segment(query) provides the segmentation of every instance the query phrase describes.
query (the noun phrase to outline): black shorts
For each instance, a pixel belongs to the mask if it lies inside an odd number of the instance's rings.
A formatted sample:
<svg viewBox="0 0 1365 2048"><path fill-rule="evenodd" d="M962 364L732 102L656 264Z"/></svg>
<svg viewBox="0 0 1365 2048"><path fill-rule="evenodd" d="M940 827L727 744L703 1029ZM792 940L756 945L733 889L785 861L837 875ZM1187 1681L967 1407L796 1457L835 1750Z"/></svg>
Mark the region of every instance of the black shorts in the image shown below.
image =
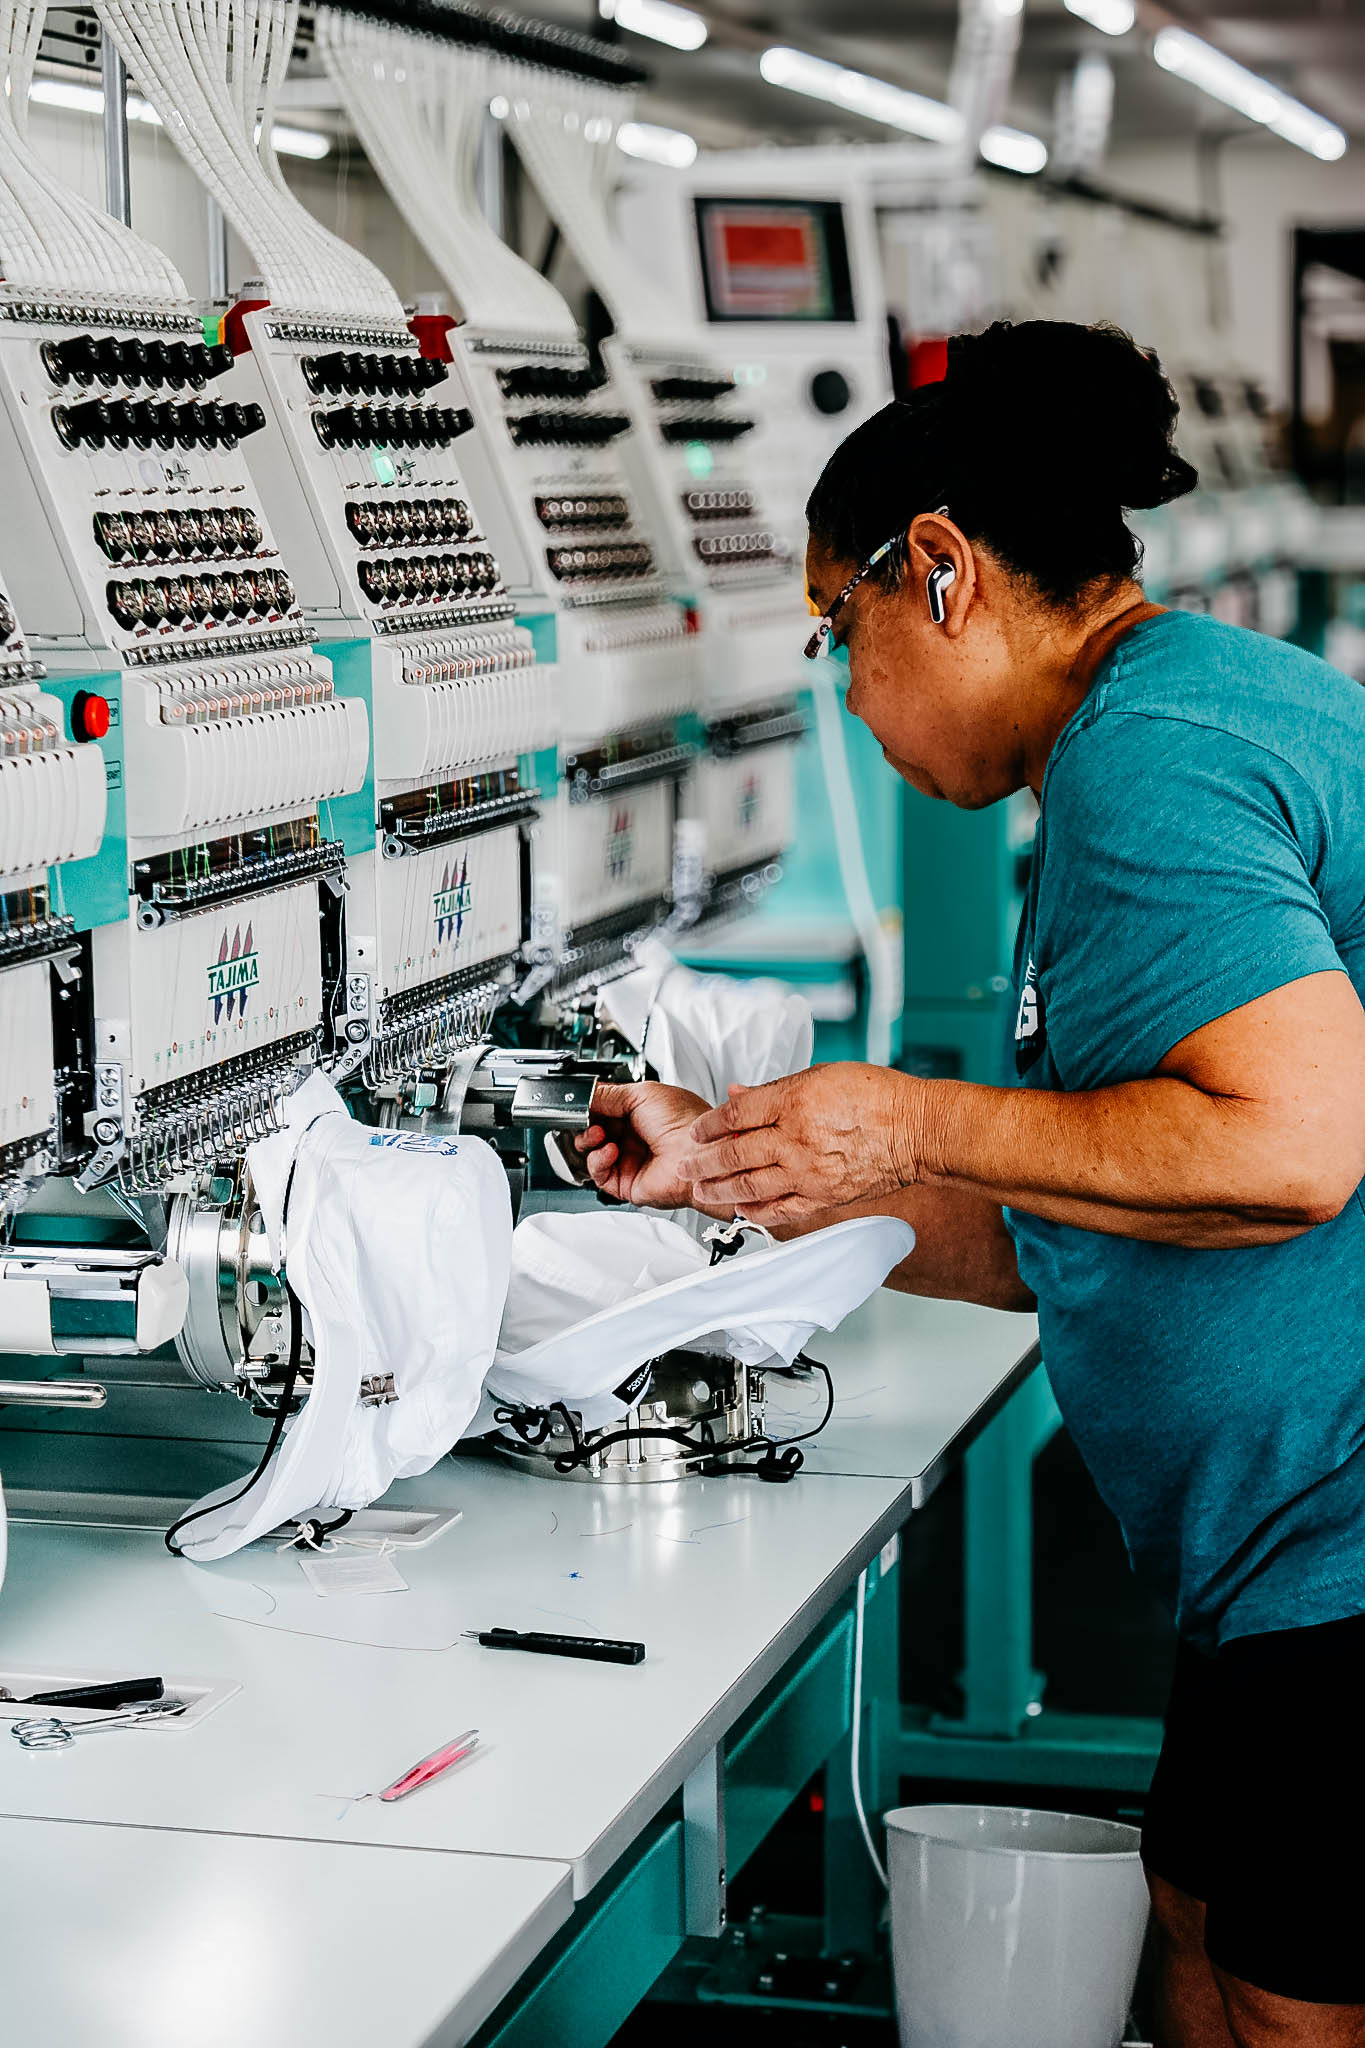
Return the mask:
<svg viewBox="0 0 1365 2048"><path fill-rule="evenodd" d="M1205 1951L1218 1967L1262 1990L1320 2004L1365 2004L1365 1614L1319 1626L1234 1639L1210 1657L1182 1643L1142 1834L1145 1867L1206 1906Z"/></svg>

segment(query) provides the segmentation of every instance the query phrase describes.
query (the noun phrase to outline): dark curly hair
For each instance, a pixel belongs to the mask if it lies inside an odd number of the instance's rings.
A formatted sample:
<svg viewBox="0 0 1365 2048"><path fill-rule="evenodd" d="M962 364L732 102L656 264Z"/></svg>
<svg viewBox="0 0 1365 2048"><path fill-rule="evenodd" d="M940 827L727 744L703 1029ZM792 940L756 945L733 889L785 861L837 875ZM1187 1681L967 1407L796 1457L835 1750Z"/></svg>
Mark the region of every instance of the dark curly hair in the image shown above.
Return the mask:
<svg viewBox="0 0 1365 2048"><path fill-rule="evenodd" d="M1037 321L994 324L982 333L951 338L945 379L881 410L853 431L831 457L808 500L807 519L813 539L836 559L857 564L917 514L943 504L968 539L980 542L1049 601L1072 607L1090 590L1134 576L1141 562L1141 545L1124 520L1125 509L1161 506L1194 488L1198 475L1172 446L1179 405L1156 356L1114 326ZM880 573L895 578L903 560L896 551Z"/></svg>

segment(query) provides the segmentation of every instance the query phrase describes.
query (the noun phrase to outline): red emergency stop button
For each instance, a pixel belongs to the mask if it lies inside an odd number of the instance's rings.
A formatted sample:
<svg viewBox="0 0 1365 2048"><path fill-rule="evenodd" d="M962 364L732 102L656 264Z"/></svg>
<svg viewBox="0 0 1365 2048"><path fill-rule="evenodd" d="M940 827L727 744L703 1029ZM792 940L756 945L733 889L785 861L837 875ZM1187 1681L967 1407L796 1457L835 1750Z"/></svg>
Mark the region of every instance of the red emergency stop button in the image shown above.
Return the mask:
<svg viewBox="0 0 1365 2048"><path fill-rule="evenodd" d="M71 710L71 724L73 736L77 741L96 741L105 737L110 730L111 712L108 700L97 693L78 691L73 698Z"/></svg>

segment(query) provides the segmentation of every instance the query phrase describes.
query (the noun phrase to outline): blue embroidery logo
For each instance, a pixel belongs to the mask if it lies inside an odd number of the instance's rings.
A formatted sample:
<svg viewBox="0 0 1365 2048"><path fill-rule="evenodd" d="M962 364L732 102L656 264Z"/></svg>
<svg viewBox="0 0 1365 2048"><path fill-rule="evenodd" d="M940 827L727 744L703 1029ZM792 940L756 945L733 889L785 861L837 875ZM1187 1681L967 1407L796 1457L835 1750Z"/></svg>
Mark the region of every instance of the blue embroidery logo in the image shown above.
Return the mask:
<svg viewBox="0 0 1365 2048"><path fill-rule="evenodd" d="M606 842L606 870L608 879L614 881L628 879L633 861L633 821L631 812L627 807L615 811Z"/></svg>
<svg viewBox="0 0 1365 2048"><path fill-rule="evenodd" d="M240 925L234 928L230 943L226 926L222 933L217 961L209 963L207 970L209 996L213 1004L213 1022L232 1021L234 1010L239 1018L245 1015L249 991L257 985L260 979L258 955L254 947L252 925L248 923L244 937Z"/></svg>
<svg viewBox="0 0 1365 2048"><path fill-rule="evenodd" d="M433 895L433 916L437 926L438 944L452 938L458 944L465 918L472 910L472 891L468 879L468 857L467 852L457 870L448 863L443 870L441 887Z"/></svg>
<svg viewBox="0 0 1365 2048"><path fill-rule="evenodd" d="M414 1133L386 1131L372 1133L369 1142L372 1147L381 1147L406 1152L428 1152L447 1157L458 1156L459 1146L458 1140L429 1138Z"/></svg>

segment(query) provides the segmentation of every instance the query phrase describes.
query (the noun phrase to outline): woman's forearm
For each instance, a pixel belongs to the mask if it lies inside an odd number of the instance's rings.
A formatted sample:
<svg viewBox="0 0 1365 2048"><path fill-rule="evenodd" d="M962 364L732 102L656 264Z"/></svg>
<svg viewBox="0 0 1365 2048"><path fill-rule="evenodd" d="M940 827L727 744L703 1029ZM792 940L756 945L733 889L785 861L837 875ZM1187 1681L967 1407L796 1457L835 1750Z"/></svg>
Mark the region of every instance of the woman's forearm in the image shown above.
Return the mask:
<svg viewBox="0 0 1365 2048"><path fill-rule="evenodd" d="M759 1223L786 1223L854 1200L937 1186L972 1190L980 1200L1093 1231L1191 1247L1234 1248L1278 1243L1334 1218L1365 1182L1365 1009L1345 973L1328 969L1290 982L1191 1032L1170 1049L1151 1076L1087 1091L998 1088L915 1076L857 1063L820 1067L733 1095L693 1123L677 1167L696 1199L741 1207Z"/></svg>
<svg viewBox="0 0 1365 2048"><path fill-rule="evenodd" d="M906 1153L907 1169L936 1182L970 1186L996 1203L1097 1232L1193 1246L1232 1248L1284 1241L1328 1219L1342 1205L1303 1158L1296 1134L1259 1103L1214 1096L1174 1076L1159 1076L1093 1091L1069 1093L985 1087L950 1081L918 1083Z"/></svg>
<svg viewBox="0 0 1365 2048"><path fill-rule="evenodd" d="M887 1287L917 1296L965 1301L996 1308L1024 1311L1033 1310L1036 1300L1020 1278L1014 1244L1004 1222L1000 1204L971 1187L947 1184L914 1186L821 1212L796 1224L776 1226L774 1234L785 1239L858 1216L893 1215L909 1223L917 1233L914 1251L887 1277Z"/></svg>

